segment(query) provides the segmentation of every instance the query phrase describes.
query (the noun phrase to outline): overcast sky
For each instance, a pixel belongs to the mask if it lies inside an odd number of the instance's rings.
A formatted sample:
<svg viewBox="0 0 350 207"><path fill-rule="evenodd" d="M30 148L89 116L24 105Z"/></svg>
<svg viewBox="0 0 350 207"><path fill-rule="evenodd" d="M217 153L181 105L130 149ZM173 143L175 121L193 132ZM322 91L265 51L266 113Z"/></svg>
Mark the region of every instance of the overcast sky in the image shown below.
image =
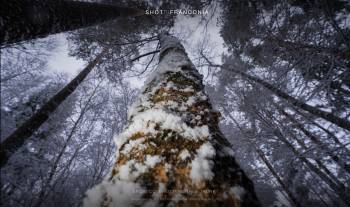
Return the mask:
<svg viewBox="0 0 350 207"><path fill-rule="evenodd" d="M184 40L183 44L187 52L192 60L194 59L197 46L199 42L203 41L203 38L205 38L206 43L210 48L213 53L218 55L225 51L223 44L223 40L219 33L219 28L217 25L217 19L219 15L219 11L215 11L212 19L208 22L206 31L203 24L199 24L201 19L200 15L193 17L182 15L178 15L176 19L174 27L172 29L172 33L181 36L180 38ZM65 32L60 34L56 34L54 38L57 42L57 46L51 53L51 55L48 59L48 66L50 71L60 73L64 73L68 75L71 80L77 73L83 69L86 64L85 62L74 57L68 55L69 50L68 45L68 41L66 40L66 36ZM128 80L133 87L138 88L142 87L145 77L140 78L128 78ZM220 57L215 60L220 62ZM211 15L210 13L206 15Z"/></svg>

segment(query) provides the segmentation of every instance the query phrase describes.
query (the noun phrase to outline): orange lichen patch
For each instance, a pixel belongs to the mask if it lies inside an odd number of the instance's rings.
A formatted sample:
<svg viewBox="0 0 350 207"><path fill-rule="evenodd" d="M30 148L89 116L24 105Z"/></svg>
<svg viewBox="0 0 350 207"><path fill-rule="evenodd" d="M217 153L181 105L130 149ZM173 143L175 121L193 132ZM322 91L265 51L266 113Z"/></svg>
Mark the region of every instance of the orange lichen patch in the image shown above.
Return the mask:
<svg viewBox="0 0 350 207"><path fill-rule="evenodd" d="M165 166L161 165L156 165L153 170L153 173L152 174L157 181L160 182L167 183L169 179L166 172Z"/></svg>
<svg viewBox="0 0 350 207"><path fill-rule="evenodd" d="M195 151L203 144L204 140L192 140L186 139L180 136L173 131L168 129L161 130L155 135L146 135L142 145L142 147L135 146L133 149L131 149L127 155L121 153L117 163L125 163L124 159L129 159L131 158L139 162L144 162L147 155L152 155L150 156L158 155L164 158L169 164L177 165L181 166L189 162L182 160L179 156L180 152L184 149L191 151Z"/></svg>
<svg viewBox="0 0 350 207"><path fill-rule="evenodd" d="M117 160L114 164L112 170L111 175L109 179L110 181L118 172L118 166L120 166L126 163L129 159L130 158L122 154L120 154Z"/></svg>
<svg viewBox="0 0 350 207"><path fill-rule="evenodd" d="M204 141L205 140L190 140L183 137L176 132L172 130L168 129L159 129L159 131L157 134L153 135L146 136L144 143L148 145L153 148L156 152L154 153L162 152L162 150L170 152L173 149L177 149L178 152L184 149L193 150L197 149Z"/></svg>
<svg viewBox="0 0 350 207"><path fill-rule="evenodd" d="M139 148L135 147L132 149L131 149L127 156L129 157L126 159L130 159L131 158L138 162L143 162L145 158L144 149ZM124 161L123 165L125 163Z"/></svg>
<svg viewBox="0 0 350 207"><path fill-rule="evenodd" d="M138 133L134 133L125 143L123 143L119 149L119 151L122 151L129 142L131 140L135 140L143 137L146 135L142 132L136 132Z"/></svg>
<svg viewBox="0 0 350 207"><path fill-rule="evenodd" d="M128 157L123 155L120 155L118 161L117 159L116 165L118 166L122 165L126 163L128 159Z"/></svg>
<svg viewBox="0 0 350 207"><path fill-rule="evenodd" d="M114 168L113 167L110 178L108 179L110 180L116 175L118 171Z"/></svg>
<svg viewBox="0 0 350 207"><path fill-rule="evenodd" d="M204 181L193 183L193 181L190 177L191 168L189 164L193 158L182 160L179 155L184 148L190 152L194 152L202 145L204 141L198 141L181 138L176 132L168 129L166 130L159 128L159 133L151 135L151 134L144 136L145 140L142 148L136 148L127 155L121 155L117 161L118 165L121 165L131 158L143 164L147 155L159 155L166 159L156 164L146 172L141 174L138 178L144 188L150 190L155 190L158 185L156 183L164 183L168 191L174 190L178 189L184 200L178 202L175 206L225 206L240 207L240 201L233 194L228 194L224 197L224 192L229 192L230 186L232 186L230 182L224 178L211 181ZM174 199L177 193L162 193L162 199L167 198L170 200ZM119 172L115 169L113 169L111 179ZM152 199L152 193L143 195L148 199ZM170 164L173 169L169 170L166 166ZM176 152L170 152L172 149L177 149ZM191 193L181 192L181 190L190 192ZM226 164L221 166L226 169ZM168 138L164 142L164 137ZM217 169L221 171L225 169ZM221 183L227 183L224 185Z"/></svg>
<svg viewBox="0 0 350 207"><path fill-rule="evenodd" d="M189 167L184 167L182 168L176 168L175 170L175 174L179 175L180 176L188 176L191 170Z"/></svg>
<svg viewBox="0 0 350 207"><path fill-rule="evenodd" d="M212 127L217 128L221 116L220 112L214 110L210 107L208 102L206 101L199 101L188 107L186 111L187 112L196 116L200 115L200 119L198 120L196 120L196 124L194 125L208 125Z"/></svg>
<svg viewBox="0 0 350 207"><path fill-rule="evenodd" d="M187 100L187 98L194 95L194 92L192 91L185 92L183 91L171 89L168 89L164 87L160 87L155 93L152 98L152 102L157 103L163 101L173 101L182 102Z"/></svg>
<svg viewBox="0 0 350 207"><path fill-rule="evenodd" d="M200 111L199 107L198 107L194 105L193 105L189 107L188 107L187 111L193 113L199 113Z"/></svg>
<svg viewBox="0 0 350 207"><path fill-rule="evenodd" d="M146 135L142 132L138 132L134 134L128 139L131 140L135 140L139 138L143 137Z"/></svg>
<svg viewBox="0 0 350 207"><path fill-rule="evenodd" d="M156 148L155 150L154 146L148 145L146 149L144 150L144 154L146 154L147 156L147 154L151 155L156 154Z"/></svg>

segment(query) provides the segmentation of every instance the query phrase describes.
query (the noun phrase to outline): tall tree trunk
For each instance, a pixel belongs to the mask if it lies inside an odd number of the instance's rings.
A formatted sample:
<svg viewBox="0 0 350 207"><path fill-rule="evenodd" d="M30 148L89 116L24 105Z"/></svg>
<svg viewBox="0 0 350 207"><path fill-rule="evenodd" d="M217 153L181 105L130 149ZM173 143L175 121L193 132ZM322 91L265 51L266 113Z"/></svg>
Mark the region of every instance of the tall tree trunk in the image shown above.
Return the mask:
<svg viewBox="0 0 350 207"><path fill-rule="evenodd" d="M349 206L350 206L350 202L349 189L343 185L338 185L334 180L329 177L328 176L327 172L325 173L322 171L312 163L302 154L295 148L291 142L287 140L287 139L282 133L278 127L276 127L276 124L266 119L257 112L259 111L255 111L256 115L265 126L271 129L272 133L294 153L297 158L301 160L304 164L322 180L340 197L343 202ZM300 145L304 148L306 148L306 146L298 139L293 135L293 137L298 143ZM321 164L321 168L324 165L316 160L316 164ZM328 168L323 168L323 170L327 169Z"/></svg>
<svg viewBox="0 0 350 207"><path fill-rule="evenodd" d="M77 29L106 21L117 17L126 16L132 16L141 15L143 11L136 9L119 7L112 5L64 0L10 0L6 1L2 1L0 9L2 18L1 17L0 30L0 45L9 44L40 37L44 37L50 34L52 34Z"/></svg>
<svg viewBox="0 0 350 207"><path fill-rule="evenodd" d="M293 206L301 207L301 205L294 195L293 194L289 189L287 185L283 182L282 178L280 177L275 169L268 159L265 155L265 153L259 148L258 148L254 142L250 141L250 139L249 135L245 133L243 129L241 128L239 124L232 116L225 106L222 106L225 113L231 120L231 121L235 123L235 124L244 135L249 141L249 142L254 148L260 158L265 164L266 166L277 181L278 183L287 194L289 196L287 197L292 203L293 201Z"/></svg>
<svg viewBox="0 0 350 207"><path fill-rule="evenodd" d="M308 112L318 117L322 118L347 130L350 131L350 121L347 120L343 118L338 117L331 113L323 111L291 96L279 89L267 82L256 77L250 75L241 71L230 68L229 71L236 73L242 76L242 77L252 81L261 85L272 92L273 93L280 98L284 99L287 102L292 105Z"/></svg>
<svg viewBox="0 0 350 207"><path fill-rule="evenodd" d="M82 70L77 76L47 102L34 114L19 127L11 134L1 142L0 151L0 167L3 167L7 162L10 156L23 145L26 140L42 125L59 106L68 96L72 94L75 90L86 77L90 72L102 59L102 58L107 51L105 48L101 53Z"/></svg>
<svg viewBox="0 0 350 207"><path fill-rule="evenodd" d="M85 105L82 109L78 117L74 123L71 130L64 143L62 147L55 158L55 159L52 163L52 165L47 177L43 180L42 189L41 187L40 192L37 197L38 199L35 204L34 207L40 207L43 202L48 194L48 190L51 186L52 181L55 175L58 171L59 164L62 160L64 154L69 145L69 143L74 136L78 127L78 126L83 118L89 107L92 99L96 92L99 87L99 84L93 91L91 95L89 97ZM67 165L68 168L71 165Z"/></svg>
<svg viewBox="0 0 350 207"><path fill-rule="evenodd" d="M229 142L223 137L218 126L218 113L213 110L209 101L203 90L202 77L196 70L184 50L178 39L161 33L160 38L161 47L159 64L157 69L150 77L142 93L129 112L129 123L124 132L116 138L117 152L116 161L109 176L100 184L87 192L87 197L84 201L84 206L165 206L169 205L176 206L260 206L255 194L253 185L236 162L232 154Z"/></svg>
<svg viewBox="0 0 350 207"><path fill-rule="evenodd" d="M348 173L350 173L350 169L342 159L338 156L333 154L331 149L328 148L319 138L314 135L309 131L300 123L286 112L286 111L275 104L274 104L281 114L282 114L286 117L292 122L294 126L302 132L308 137L325 153L344 170Z"/></svg>
<svg viewBox="0 0 350 207"><path fill-rule="evenodd" d="M350 155L350 151L331 131L322 126L318 123L313 120L312 119L310 116L304 113L298 109L294 109L295 111L307 120L307 123L309 123L317 127L326 133L328 136L330 138L338 145L342 148L347 155Z"/></svg>
<svg viewBox="0 0 350 207"><path fill-rule="evenodd" d="M275 136L281 140L296 156L297 157L312 171L316 174L324 181L328 184L329 187L333 189L336 194L338 194L341 199L349 206L350 206L350 198L349 194L348 189L343 187L344 186L339 186L323 172L313 164L305 157L299 153L297 149L284 137L278 129L275 129L274 132Z"/></svg>
<svg viewBox="0 0 350 207"><path fill-rule="evenodd" d="M302 206L299 202L294 196L292 192L291 192L283 181L282 179L275 170L274 168L267 158L262 150L256 147L255 148L257 153L261 160L263 160L263 161L273 175L281 186L282 186L283 190L287 193L289 197L294 204L295 206L300 207Z"/></svg>
<svg viewBox="0 0 350 207"><path fill-rule="evenodd" d="M316 163L318 167L322 170L331 178L333 182L337 184L337 185L342 187L345 188L344 184L324 165L320 160L316 158L312 158ZM288 133L293 139L294 140L301 146L304 151L304 152L299 154L303 154L307 151L311 150L306 146L304 142L297 137L293 132L288 132ZM279 125L282 125L282 123L279 123Z"/></svg>

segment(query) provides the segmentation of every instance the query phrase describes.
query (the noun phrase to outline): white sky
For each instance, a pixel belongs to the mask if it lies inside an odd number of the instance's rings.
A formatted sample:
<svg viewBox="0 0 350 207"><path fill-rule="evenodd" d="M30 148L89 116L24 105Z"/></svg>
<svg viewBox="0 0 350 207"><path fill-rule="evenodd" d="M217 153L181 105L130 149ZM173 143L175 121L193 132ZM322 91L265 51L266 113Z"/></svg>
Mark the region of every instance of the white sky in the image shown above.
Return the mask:
<svg viewBox="0 0 350 207"><path fill-rule="evenodd" d="M48 69L53 72L61 73L65 73L70 77L68 78L72 78L85 66L85 62L81 60L74 57L68 55L69 50L68 47L68 42L66 38L66 34L64 33L59 33L61 34L56 34L55 33L54 38L57 43L57 47L53 50L49 58L48 59Z"/></svg>
<svg viewBox="0 0 350 207"><path fill-rule="evenodd" d="M203 24L199 25L201 17L198 15L195 17L191 17L183 15L178 15L173 29L175 32L181 32L188 33L186 39L183 44L191 59L196 51L196 45L206 37L206 42L211 49L212 53L218 54L222 54L225 50L224 46L224 42L220 34L220 29L217 25L217 19L219 16L219 12L215 12L215 15L207 25L207 32ZM218 58L216 61L220 61Z"/></svg>
<svg viewBox="0 0 350 207"><path fill-rule="evenodd" d="M220 56L225 50L223 44L223 40L219 33L219 29L220 29L217 25L217 19L220 12L216 11L213 17L207 25L207 29L205 32L204 26L199 23L201 19L199 15L192 17L184 15L178 15L175 21L175 24L171 31L176 35L179 35L182 40L183 38L183 44L187 52L192 60L194 59L197 45L206 37L206 43L210 48L212 53ZM69 50L68 46L68 42L66 38L66 34L62 33L61 34L57 34L53 37L57 42L57 46L52 52L48 60L48 67L49 71L56 73L64 73L68 75L69 79L72 79L77 73L83 69L86 64L84 61L68 55ZM139 78L134 77L132 78L128 78L128 82L135 88L141 88L145 80L145 77ZM218 58L214 61L220 62L220 58ZM211 14L207 14L208 16Z"/></svg>

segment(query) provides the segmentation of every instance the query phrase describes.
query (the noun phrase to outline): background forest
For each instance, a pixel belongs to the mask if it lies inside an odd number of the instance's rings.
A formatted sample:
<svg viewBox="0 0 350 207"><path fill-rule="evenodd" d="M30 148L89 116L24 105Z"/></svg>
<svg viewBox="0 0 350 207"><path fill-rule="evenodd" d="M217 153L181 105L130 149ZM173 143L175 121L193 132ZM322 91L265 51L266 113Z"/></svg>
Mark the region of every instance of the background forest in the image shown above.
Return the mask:
<svg viewBox="0 0 350 207"><path fill-rule="evenodd" d="M80 206L86 191L101 181L113 164L115 149L113 137L122 131L127 121L128 108L133 102L148 75L154 70L158 62L159 46L157 36L159 32L165 30L180 38L196 67L204 77L206 90L214 107L221 113L220 126L226 138L232 143L237 161L252 180L259 199L264 206L284 207L289 206L350 206L350 2L341 0L278 0L274 1L254 0L243 1L237 0L167 1L147 0L97 0L93 2L143 9L187 9L208 11L200 15L147 15L119 18L71 31L31 40L1 45L1 139L2 143L16 129L32 117L39 109L83 70L86 65L92 65L87 75L38 129L34 131L20 148L14 152L1 168L1 206L22 206L29 207L52 206Z"/></svg>

